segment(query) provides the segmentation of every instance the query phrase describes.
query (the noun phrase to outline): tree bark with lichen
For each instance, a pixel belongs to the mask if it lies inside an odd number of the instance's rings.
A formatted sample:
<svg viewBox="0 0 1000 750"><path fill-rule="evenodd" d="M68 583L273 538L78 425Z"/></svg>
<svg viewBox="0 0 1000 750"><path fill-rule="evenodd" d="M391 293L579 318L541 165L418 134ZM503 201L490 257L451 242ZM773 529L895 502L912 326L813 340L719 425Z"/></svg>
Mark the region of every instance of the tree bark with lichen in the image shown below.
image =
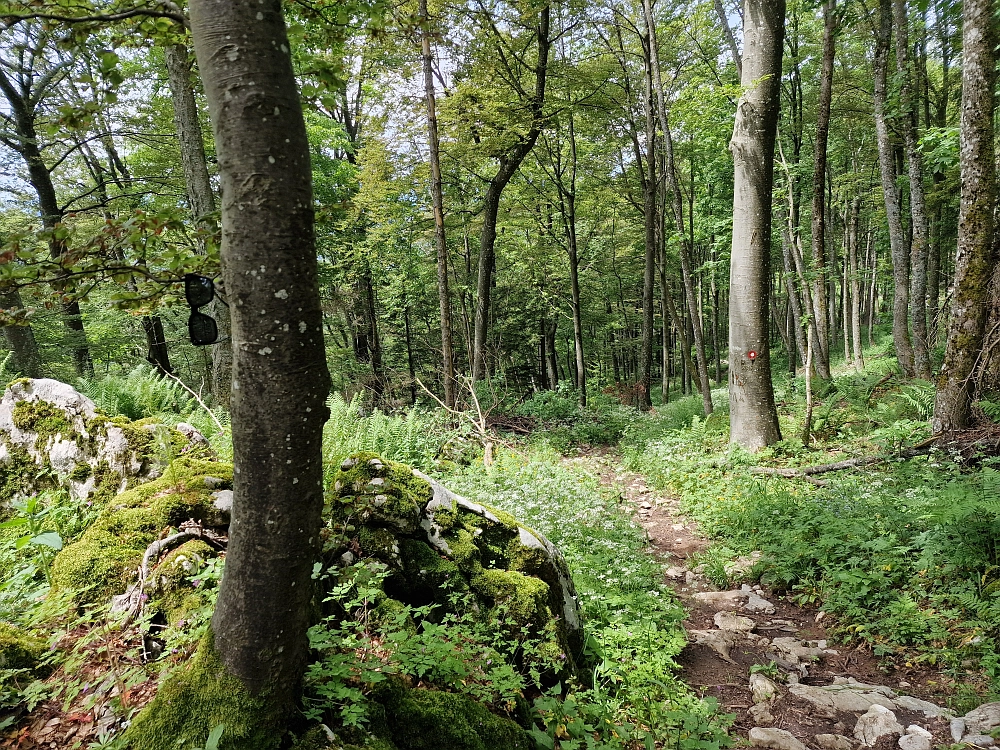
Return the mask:
<svg viewBox="0 0 1000 750"><path fill-rule="evenodd" d="M968 424L974 387L973 377L976 364L981 354L991 281L996 265L999 245L995 221L997 198L993 114L995 103L996 63L993 52L997 44L997 32L994 18L995 0L965 0L963 42L964 47L960 154L961 166L961 188L958 247L951 317L943 367L939 376L933 423L934 433L940 433L965 428Z"/></svg>

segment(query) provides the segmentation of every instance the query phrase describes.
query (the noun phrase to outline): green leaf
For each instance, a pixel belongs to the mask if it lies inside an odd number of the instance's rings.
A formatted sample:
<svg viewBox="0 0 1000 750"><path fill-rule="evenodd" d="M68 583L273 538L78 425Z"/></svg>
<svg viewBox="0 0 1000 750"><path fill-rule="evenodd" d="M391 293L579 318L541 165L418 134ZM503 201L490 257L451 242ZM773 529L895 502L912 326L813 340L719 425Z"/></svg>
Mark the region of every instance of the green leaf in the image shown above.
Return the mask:
<svg viewBox="0 0 1000 750"><path fill-rule="evenodd" d="M31 544L37 546L45 546L57 551L63 549L63 541L60 535L56 532L47 532L31 538Z"/></svg>
<svg viewBox="0 0 1000 750"><path fill-rule="evenodd" d="M0 523L0 529L12 528L29 524L29 519L25 517L18 517L2 523Z"/></svg>
<svg viewBox="0 0 1000 750"><path fill-rule="evenodd" d="M204 747L204 750L218 750L218 745L226 727L223 723L214 727L211 731Z"/></svg>

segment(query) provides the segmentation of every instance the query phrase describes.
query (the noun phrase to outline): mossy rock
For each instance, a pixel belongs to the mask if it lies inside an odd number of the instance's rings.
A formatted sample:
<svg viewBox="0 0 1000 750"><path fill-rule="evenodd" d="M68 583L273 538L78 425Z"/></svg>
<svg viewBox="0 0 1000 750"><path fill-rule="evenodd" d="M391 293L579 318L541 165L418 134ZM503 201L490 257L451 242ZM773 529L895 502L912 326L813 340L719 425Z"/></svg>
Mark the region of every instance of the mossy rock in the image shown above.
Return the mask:
<svg viewBox="0 0 1000 750"><path fill-rule="evenodd" d="M45 641L41 639L26 633L21 629L4 622L0 622L0 669L27 669L40 676L50 670L38 664L48 649Z"/></svg>
<svg viewBox="0 0 1000 750"><path fill-rule="evenodd" d="M218 746L220 750L273 750L279 746L283 731L284 712L271 701L265 691L257 696L251 695L239 680L227 673L214 647L213 638L210 631L200 644L193 660L170 675L159 688L153 701L144 708L125 732L124 741L128 750L173 750L203 746L210 732L221 723L225 728Z"/></svg>
<svg viewBox="0 0 1000 750"><path fill-rule="evenodd" d="M399 750L534 750L535 744L525 730L512 720L492 713L486 707L465 695L420 689L408 689L396 681L386 681L376 689L373 698L383 710L377 712L372 726L373 734L380 739L389 740Z"/></svg>
<svg viewBox="0 0 1000 750"><path fill-rule="evenodd" d="M202 539L192 539L177 547L165 556L151 573L148 589L151 598L146 607L147 611L160 612L170 626L178 626L195 611L204 605L204 600L194 588L191 578L203 570L207 560L217 555L216 551Z"/></svg>
<svg viewBox="0 0 1000 750"><path fill-rule="evenodd" d="M452 609L451 594L470 594L474 599L474 610L492 624L515 633L529 632L539 640L538 650L553 666L545 680L552 682L576 675L584 665L582 626L572 580L564 558L549 541L500 510L469 501L454 494L440 484L402 464L386 461L371 453L357 453L346 459L337 477L327 504L327 558L348 566L358 558L376 560L390 569L383 588L388 597L411 607L439 604L434 616L441 617Z"/></svg>
<svg viewBox="0 0 1000 750"><path fill-rule="evenodd" d="M0 511L12 501L55 486L65 487L76 501L103 501L128 488L158 476L171 456L201 457L207 444L199 433L190 439L177 429L155 424L155 419L133 422L123 417L109 417L100 413L94 403L70 386L51 379L21 379L10 384L0 399ZM156 438L161 432L166 441Z"/></svg>
<svg viewBox="0 0 1000 750"><path fill-rule="evenodd" d="M214 503L213 491L232 486L232 465L184 458L175 460L159 479L140 485L117 496L103 508L94 522L77 541L60 551L53 562L52 577L54 589L75 592L78 603L104 603L127 588L146 549L162 531L192 519L210 527L224 525L224 521Z"/></svg>

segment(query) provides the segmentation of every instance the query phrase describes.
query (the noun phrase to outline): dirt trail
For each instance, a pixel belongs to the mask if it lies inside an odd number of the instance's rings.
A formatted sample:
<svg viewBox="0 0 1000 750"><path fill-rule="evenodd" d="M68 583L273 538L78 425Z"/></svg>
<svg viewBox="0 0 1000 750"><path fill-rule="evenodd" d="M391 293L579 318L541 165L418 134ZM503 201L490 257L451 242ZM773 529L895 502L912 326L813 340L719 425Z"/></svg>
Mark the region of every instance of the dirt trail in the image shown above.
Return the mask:
<svg viewBox="0 0 1000 750"><path fill-rule="evenodd" d="M744 585L727 592L718 591L690 562L691 556L709 546L693 521L681 513L678 500L649 487L642 476L622 469L619 455L612 451L593 450L565 462L596 475L604 485L616 489L633 508L636 520L646 531L650 544L665 568L665 579L689 611L684 623L690 643L679 656L682 677L701 697L715 697L728 713L737 715L732 731L753 745L778 750L853 750L860 747L898 748L921 750L986 733L992 728L973 717L959 727L946 709L953 682L937 671L891 666L873 656L869 649L830 643L825 626L829 619L819 609L802 607L759 587ZM754 676L752 665L770 666ZM997 703L995 726L1000 726L1000 707ZM878 735L887 726L891 731Z"/></svg>

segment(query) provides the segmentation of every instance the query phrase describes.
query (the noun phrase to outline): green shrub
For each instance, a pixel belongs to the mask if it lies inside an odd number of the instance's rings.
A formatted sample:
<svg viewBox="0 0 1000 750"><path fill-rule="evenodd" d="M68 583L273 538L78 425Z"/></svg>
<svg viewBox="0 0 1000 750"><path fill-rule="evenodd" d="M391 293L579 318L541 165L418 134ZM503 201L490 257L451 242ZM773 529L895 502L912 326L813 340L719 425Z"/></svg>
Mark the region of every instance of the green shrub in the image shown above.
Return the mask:
<svg viewBox="0 0 1000 750"><path fill-rule="evenodd" d="M163 414L187 415L196 408L195 400L174 380L164 377L148 364L141 364L126 374L87 378L81 378L76 385L81 393L92 399L101 411L110 416L122 416L135 421Z"/></svg>

